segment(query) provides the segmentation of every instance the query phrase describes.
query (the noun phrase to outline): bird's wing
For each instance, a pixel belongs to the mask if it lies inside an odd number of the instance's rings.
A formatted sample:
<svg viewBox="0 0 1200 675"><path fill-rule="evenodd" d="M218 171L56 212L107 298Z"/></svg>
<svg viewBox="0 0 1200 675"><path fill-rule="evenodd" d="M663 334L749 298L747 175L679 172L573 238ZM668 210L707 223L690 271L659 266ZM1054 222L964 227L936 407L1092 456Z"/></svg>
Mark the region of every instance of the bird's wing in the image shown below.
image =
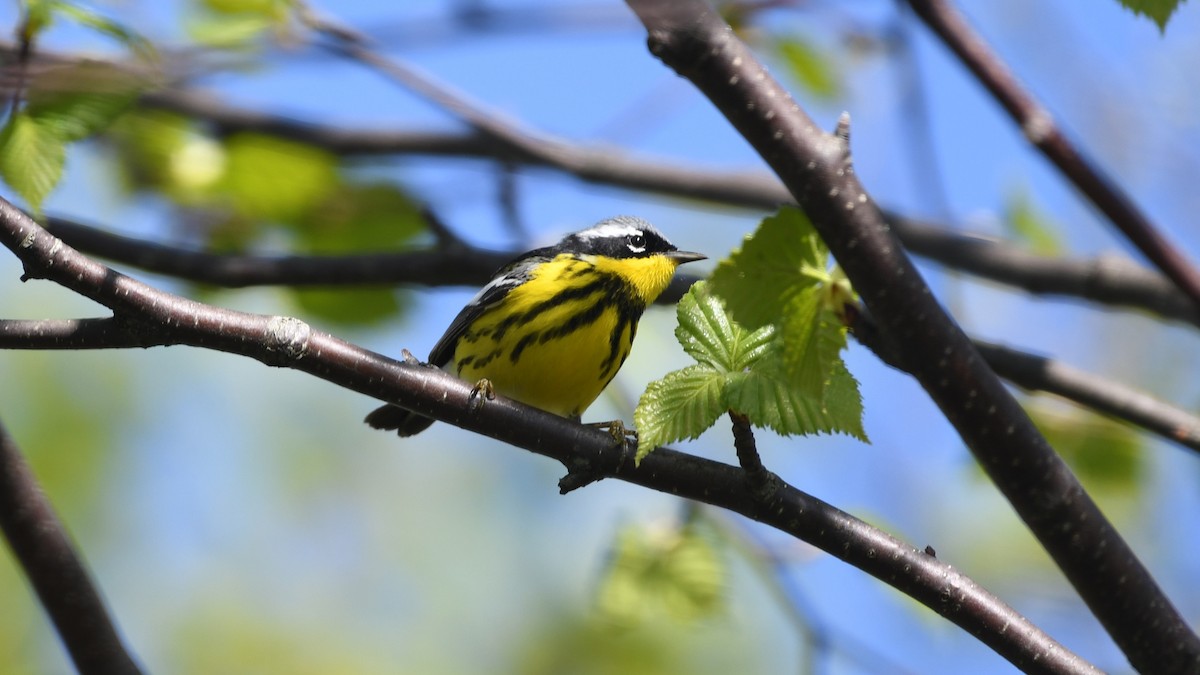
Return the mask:
<svg viewBox="0 0 1200 675"><path fill-rule="evenodd" d="M534 268L540 264L553 258L554 254L549 247L530 251L511 261L496 272L491 281L478 292L457 315L443 335L432 349L429 358L429 363L439 367L445 366L453 357L458 342L469 326L487 310L503 300L512 289L528 281Z"/></svg>

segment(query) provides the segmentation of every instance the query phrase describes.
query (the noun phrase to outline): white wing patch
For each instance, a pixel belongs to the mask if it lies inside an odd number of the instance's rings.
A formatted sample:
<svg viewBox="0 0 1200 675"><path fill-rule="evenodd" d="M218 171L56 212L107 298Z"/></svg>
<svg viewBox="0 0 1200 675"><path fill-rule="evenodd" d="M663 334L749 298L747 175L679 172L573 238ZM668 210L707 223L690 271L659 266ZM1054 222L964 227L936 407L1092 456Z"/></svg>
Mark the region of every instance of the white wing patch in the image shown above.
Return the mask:
<svg viewBox="0 0 1200 675"><path fill-rule="evenodd" d="M519 286L527 280L528 275L515 275L510 273L494 278L478 291L467 304L467 306L479 305L483 299L495 290L505 287L512 287Z"/></svg>

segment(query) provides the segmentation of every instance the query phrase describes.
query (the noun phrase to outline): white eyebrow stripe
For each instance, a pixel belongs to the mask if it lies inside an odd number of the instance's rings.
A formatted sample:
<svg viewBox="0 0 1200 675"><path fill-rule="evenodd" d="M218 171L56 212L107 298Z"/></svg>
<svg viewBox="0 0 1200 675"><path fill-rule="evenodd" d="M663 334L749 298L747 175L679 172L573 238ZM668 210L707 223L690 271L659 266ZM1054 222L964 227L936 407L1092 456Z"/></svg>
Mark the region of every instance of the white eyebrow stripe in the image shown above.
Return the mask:
<svg viewBox="0 0 1200 675"><path fill-rule="evenodd" d="M624 222L606 222L585 230L581 231L576 235L581 239L588 240L602 238L616 238L637 235L644 235L644 229L635 225Z"/></svg>

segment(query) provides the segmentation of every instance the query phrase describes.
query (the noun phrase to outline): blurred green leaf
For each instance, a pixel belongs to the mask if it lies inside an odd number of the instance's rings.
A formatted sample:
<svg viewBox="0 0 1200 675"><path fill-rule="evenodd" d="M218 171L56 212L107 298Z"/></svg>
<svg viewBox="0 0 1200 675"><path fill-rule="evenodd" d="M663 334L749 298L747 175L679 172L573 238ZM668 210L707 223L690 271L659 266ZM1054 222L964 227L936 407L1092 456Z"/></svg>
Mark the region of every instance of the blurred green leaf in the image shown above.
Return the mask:
<svg viewBox="0 0 1200 675"><path fill-rule="evenodd" d="M1010 192L1005 202L1003 213L1003 220L1008 230L1018 238L1026 243L1034 252L1048 256L1059 255L1063 249L1057 233L1061 228L1043 211L1036 206L1026 189L1018 189Z"/></svg>
<svg viewBox="0 0 1200 675"><path fill-rule="evenodd" d="M336 158L329 153L309 145L257 134L242 133L230 137L225 142L226 158L225 172L221 185L237 213L253 220L290 221L302 217L305 211L322 202L337 186Z"/></svg>
<svg viewBox="0 0 1200 675"><path fill-rule="evenodd" d="M153 46L148 40L132 29L116 20L74 3L57 0L38 3L52 6L54 12L70 19L81 25L91 28L114 39L127 48L145 58L156 58L157 54Z"/></svg>
<svg viewBox="0 0 1200 675"><path fill-rule="evenodd" d="M254 14L274 18L285 16L294 3L290 0L200 0L200 5L206 9L221 14Z"/></svg>
<svg viewBox="0 0 1200 675"><path fill-rule="evenodd" d="M21 0L20 5L24 8L25 18L21 39L30 43L34 42L39 35L52 25L54 17L54 10L58 0Z"/></svg>
<svg viewBox="0 0 1200 675"><path fill-rule="evenodd" d="M237 49L252 46L254 41L268 31L274 29L278 30L287 26L295 3L290 0L200 0L193 5L193 11L186 24L187 34L196 42L214 48Z"/></svg>
<svg viewBox="0 0 1200 675"><path fill-rule="evenodd" d="M271 18L254 14L244 14L214 15L210 14L190 19L187 23L187 33L189 38L197 44L216 49L235 49L248 47L258 38L268 31L276 23Z"/></svg>
<svg viewBox="0 0 1200 675"><path fill-rule="evenodd" d="M185 205L204 205L212 202L225 172L226 158L224 147L214 140L197 132L191 121L177 114L158 110L137 109L122 116L113 126L108 135L117 153L118 165L127 190L150 189L160 191L175 202Z"/></svg>
<svg viewBox="0 0 1200 675"><path fill-rule="evenodd" d="M33 211L40 212L43 201L57 184L62 175L66 157L66 143L53 129L24 113L20 112L10 117L0 134L0 175L28 204Z"/></svg>
<svg viewBox="0 0 1200 675"><path fill-rule="evenodd" d="M1142 441L1138 433L1127 426L1100 416L1080 411L1062 412L1030 405L1029 410L1035 422L1055 450L1070 464L1086 487L1092 490L1103 490L1123 492L1135 491L1142 483L1145 471L1145 462Z"/></svg>
<svg viewBox="0 0 1200 675"><path fill-rule="evenodd" d="M106 66L96 67L80 66L58 70L38 80L37 85L30 87L26 106L8 119L0 133L0 173L6 182L24 198L33 210L39 211L44 200L61 179L65 165L67 145L84 139L108 127L131 104L138 92L138 82Z"/></svg>
<svg viewBox="0 0 1200 675"><path fill-rule="evenodd" d="M395 185L384 183L366 184L340 184L320 202L304 213L291 224L298 237L299 248L310 253L350 253L388 249L404 243L425 230L426 224L419 205Z"/></svg>
<svg viewBox="0 0 1200 675"><path fill-rule="evenodd" d="M619 624L636 625L662 615L679 620L692 621L712 617L723 608L726 570L713 542L691 526L679 530L655 530L630 526L619 533L609 566L600 585L597 598L598 610L607 618Z"/></svg>
<svg viewBox="0 0 1200 675"><path fill-rule="evenodd" d="M382 323L403 313L408 304L401 299L407 297L402 291L376 288L289 288L288 292L306 317L318 318L326 322L343 326L364 326Z"/></svg>
<svg viewBox="0 0 1200 675"><path fill-rule="evenodd" d="M132 102L138 93L134 90L103 92L76 91L48 93L34 90L24 113L66 143L80 141L108 127Z"/></svg>
<svg viewBox="0 0 1200 675"><path fill-rule="evenodd" d="M793 36L776 40L773 46L795 81L819 99L834 99L841 94L840 81L833 61L809 41Z"/></svg>
<svg viewBox="0 0 1200 675"><path fill-rule="evenodd" d="M1171 16L1182 2L1182 0L1119 0L1122 5L1138 15L1144 15L1152 19L1158 26L1160 31L1164 31L1167 23Z"/></svg>

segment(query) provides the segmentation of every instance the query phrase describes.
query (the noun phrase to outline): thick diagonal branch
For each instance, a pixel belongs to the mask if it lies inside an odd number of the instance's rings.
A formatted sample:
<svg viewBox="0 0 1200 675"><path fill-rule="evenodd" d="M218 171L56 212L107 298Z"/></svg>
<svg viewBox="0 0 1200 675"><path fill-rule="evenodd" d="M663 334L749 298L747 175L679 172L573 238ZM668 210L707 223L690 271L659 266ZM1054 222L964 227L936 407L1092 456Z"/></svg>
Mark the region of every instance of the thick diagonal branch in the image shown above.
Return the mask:
<svg viewBox="0 0 1200 675"><path fill-rule="evenodd" d="M0 529L58 632L75 666L82 675L139 675L139 668L125 647L81 557L13 439L0 423Z"/></svg>
<svg viewBox="0 0 1200 675"><path fill-rule="evenodd" d="M695 84L776 171L805 211L900 354L902 362L930 394L983 467L1137 669L1149 672L1183 672L1200 667L1200 641L1134 554L956 324L940 306L854 174L849 152L849 119L844 117L835 136L822 132L712 9L702 0L628 0L648 30L650 51Z"/></svg>

